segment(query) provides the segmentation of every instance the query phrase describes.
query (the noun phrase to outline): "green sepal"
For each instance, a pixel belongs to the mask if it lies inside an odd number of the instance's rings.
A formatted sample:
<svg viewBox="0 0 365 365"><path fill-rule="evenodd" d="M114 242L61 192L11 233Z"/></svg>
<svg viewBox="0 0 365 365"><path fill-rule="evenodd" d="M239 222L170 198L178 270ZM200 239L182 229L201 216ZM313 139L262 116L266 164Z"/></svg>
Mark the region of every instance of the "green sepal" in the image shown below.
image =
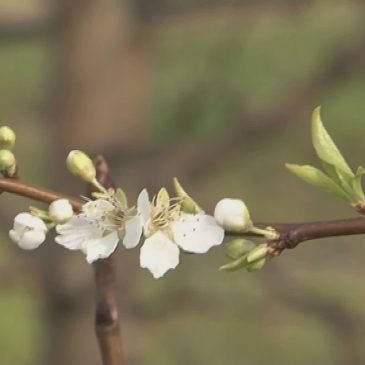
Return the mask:
<svg viewBox="0 0 365 365"><path fill-rule="evenodd" d="M181 185L177 178L175 178L177 177L173 178L173 183L176 194L177 197L181 198L181 210L186 213L195 214L203 212L203 211L200 207L186 192Z"/></svg>
<svg viewBox="0 0 365 365"><path fill-rule="evenodd" d="M167 188L162 187L159 191L157 195L156 200L157 205L163 206L165 207L169 207L170 203L170 198L169 194L166 189Z"/></svg>
<svg viewBox="0 0 365 365"><path fill-rule="evenodd" d="M29 207L30 214L43 220L47 222L52 222L52 220L49 215L48 211L32 206Z"/></svg>
<svg viewBox="0 0 365 365"><path fill-rule="evenodd" d="M354 175L351 169L348 165L338 148L328 133L323 124L320 115L320 106L314 109L312 116L312 142L315 149L319 158L324 161L336 167L340 172L340 174L344 174L344 178Z"/></svg>
<svg viewBox="0 0 365 365"><path fill-rule="evenodd" d="M128 207L128 203L126 195L122 189L121 188L117 188L116 193L115 191L115 196L119 203L120 203L122 207Z"/></svg>
<svg viewBox="0 0 365 365"><path fill-rule="evenodd" d="M286 164L286 167L294 174L298 177L306 182L319 188L326 192L331 193L346 200L350 200L349 195L329 177L324 173L320 170L312 166L306 165Z"/></svg>

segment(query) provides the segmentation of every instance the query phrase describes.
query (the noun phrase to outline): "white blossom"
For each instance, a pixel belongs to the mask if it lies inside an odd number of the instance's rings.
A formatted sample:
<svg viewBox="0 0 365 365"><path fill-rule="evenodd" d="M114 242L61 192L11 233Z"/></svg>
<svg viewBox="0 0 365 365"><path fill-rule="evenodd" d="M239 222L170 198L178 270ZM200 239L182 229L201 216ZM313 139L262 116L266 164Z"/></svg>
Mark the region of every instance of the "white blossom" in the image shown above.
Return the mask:
<svg viewBox="0 0 365 365"><path fill-rule="evenodd" d="M13 229L9 233L10 238L16 243L23 249L27 250L31 250L36 248L40 246L45 240L47 231L47 227L45 223L39 218L34 216L29 213L20 213L15 217L14 222Z"/></svg>
<svg viewBox="0 0 365 365"><path fill-rule="evenodd" d="M49 215L52 220L56 223L61 224L66 223L73 215L73 209L68 199L60 199L53 201L49 206Z"/></svg>
<svg viewBox="0 0 365 365"><path fill-rule="evenodd" d="M244 232L250 230L252 223L247 206L245 204L242 200L225 198L221 200L217 203L215 208L214 215L215 219L220 226L227 230L238 231Z"/></svg>
<svg viewBox="0 0 365 365"><path fill-rule="evenodd" d="M179 261L180 248L187 252L198 253L205 253L212 247L222 243L224 236L224 230L216 224L214 218L203 213L193 214L188 214L181 212L179 200L171 199L169 204L161 204L156 198L150 203L147 191L143 190L139 196L137 206L143 218L144 224L144 231L147 238L141 248L140 257L140 264L142 268L147 268L155 278L161 278L169 269L173 269L178 265Z"/></svg>
<svg viewBox="0 0 365 365"><path fill-rule="evenodd" d="M105 258L111 255L115 250L120 239L126 248L132 248L138 245L142 232L142 219L135 209L129 209L118 201L114 196L92 200L83 205L81 213L73 217L65 224L57 225L56 229L59 234L55 239L57 243L71 250L80 250L86 254L86 258L89 263Z"/></svg>

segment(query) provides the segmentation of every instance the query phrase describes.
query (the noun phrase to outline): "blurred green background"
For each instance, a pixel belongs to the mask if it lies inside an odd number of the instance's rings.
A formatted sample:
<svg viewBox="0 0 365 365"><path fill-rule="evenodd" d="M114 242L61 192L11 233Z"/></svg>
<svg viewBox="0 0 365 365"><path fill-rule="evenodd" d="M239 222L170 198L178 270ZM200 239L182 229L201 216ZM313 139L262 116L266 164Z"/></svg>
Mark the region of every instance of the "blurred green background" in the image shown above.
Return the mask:
<svg viewBox="0 0 365 365"><path fill-rule="evenodd" d="M0 100L1 120L15 129L18 137L16 151L22 177L36 183L77 195L84 193L85 187L65 171L64 160L69 150L79 148L93 155L104 153L118 182L133 199L144 186L153 193L161 184L171 188L171 178L177 175L190 193L210 212L221 197L239 197L246 201L254 219L262 221L289 221L340 218L356 215L345 204L304 184L285 170L284 163L317 163L310 143L309 122L312 109L321 103L325 125L353 166L363 163L365 67L365 4L355 0L274 0L270 1L230 0L154 0L119 1L108 0L0 0ZM122 328L127 364L133 365L312 364L365 364L365 339L364 238L354 237L308 242L272 261L259 273L220 273L217 269L225 260L223 249L217 248L204 255L186 255L177 269L156 282L148 272L138 268L138 250L118 250L119 291ZM1 364L17 365L42 364L52 365L101 364L93 329L93 276L81 253L71 253L55 245L52 239L35 252L22 252L9 241L7 234L16 213L28 208L29 202L17 197L1 195L0 344Z"/></svg>

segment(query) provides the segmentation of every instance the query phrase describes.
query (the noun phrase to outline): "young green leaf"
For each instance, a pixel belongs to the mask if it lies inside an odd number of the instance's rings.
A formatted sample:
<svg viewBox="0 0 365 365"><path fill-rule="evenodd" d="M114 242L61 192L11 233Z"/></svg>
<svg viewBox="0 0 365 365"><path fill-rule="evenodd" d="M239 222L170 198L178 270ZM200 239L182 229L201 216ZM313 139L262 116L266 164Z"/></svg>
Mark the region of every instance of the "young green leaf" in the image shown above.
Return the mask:
<svg viewBox="0 0 365 365"><path fill-rule="evenodd" d="M312 139L313 145L320 159L334 166L346 175L350 176L354 175L351 169L343 157L341 153L335 144L325 128L321 120L320 113L320 106L314 109L312 116Z"/></svg>
<svg viewBox="0 0 365 365"><path fill-rule="evenodd" d="M357 201L355 202L357 203L360 201L365 201L365 198L363 190L361 181L364 174L365 174L365 169L362 167L360 165L356 171L355 175L352 180L352 184L353 192L355 196Z"/></svg>
<svg viewBox="0 0 365 365"><path fill-rule="evenodd" d="M325 191L336 195L346 200L350 199L347 193L339 186L325 174L320 170L312 166L306 165L286 164L286 167L294 174L301 179L310 184L316 186Z"/></svg>

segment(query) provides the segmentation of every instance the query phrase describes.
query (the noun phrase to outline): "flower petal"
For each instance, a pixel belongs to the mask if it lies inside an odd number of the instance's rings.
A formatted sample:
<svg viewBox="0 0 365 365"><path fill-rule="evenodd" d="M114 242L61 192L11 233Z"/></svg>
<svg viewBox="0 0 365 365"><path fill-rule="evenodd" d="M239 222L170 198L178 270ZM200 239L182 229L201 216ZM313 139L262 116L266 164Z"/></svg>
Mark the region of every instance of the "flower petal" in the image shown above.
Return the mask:
<svg viewBox="0 0 365 365"><path fill-rule="evenodd" d="M23 229L26 227L28 227L32 229L47 231L47 227L43 221L43 220L30 214L31 213L19 213L14 219L14 230Z"/></svg>
<svg viewBox="0 0 365 365"><path fill-rule="evenodd" d="M143 189L140 193L137 200L137 208L141 215L143 220L143 224L144 224L149 220L150 216L150 206L149 197L148 193L146 189Z"/></svg>
<svg viewBox="0 0 365 365"><path fill-rule="evenodd" d="M102 237L102 231L100 230L88 221L82 217L78 216L74 216L65 224L57 225L56 230L59 235L54 239L57 243L71 250L83 249L85 241L93 239Z"/></svg>
<svg viewBox="0 0 365 365"><path fill-rule="evenodd" d="M142 268L147 268L152 274L156 279L161 277L170 269L174 269L178 265L179 261L179 249L176 244L169 239L164 234L158 231L150 237L146 239L141 249L140 256L140 264Z"/></svg>
<svg viewBox="0 0 365 365"><path fill-rule="evenodd" d="M224 237L224 230L218 225L213 217L208 215L202 214L193 215L191 214L183 214L179 220L171 225L175 242L184 250L188 252L201 253L206 253L211 247L222 244Z"/></svg>
<svg viewBox="0 0 365 365"><path fill-rule="evenodd" d="M22 249L28 250L32 250L37 248L45 241L46 235L45 231L41 230L29 230L22 235L17 243Z"/></svg>
<svg viewBox="0 0 365 365"><path fill-rule="evenodd" d="M109 257L115 250L117 246L119 239L118 235L116 231L115 231L103 237L95 239L89 240L85 242L83 250L87 255L86 259L89 264L97 260Z"/></svg>
<svg viewBox="0 0 365 365"><path fill-rule="evenodd" d="M86 217L92 220L98 220L100 219L108 213L114 210L115 208L112 203L105 199L96 199L98 200L93 200L88 202L82 206L82 211Z"/></svg>
<svg viewBox="0 0 365 365"><path fill-rule="evenodd" d="M140 215L136 215L126 221L125 222L125 235L123 239L123 243L126 248L128 249L133 248L137 246L140 240L142 233L143 226L142 221L142 219Z"/></svg>

